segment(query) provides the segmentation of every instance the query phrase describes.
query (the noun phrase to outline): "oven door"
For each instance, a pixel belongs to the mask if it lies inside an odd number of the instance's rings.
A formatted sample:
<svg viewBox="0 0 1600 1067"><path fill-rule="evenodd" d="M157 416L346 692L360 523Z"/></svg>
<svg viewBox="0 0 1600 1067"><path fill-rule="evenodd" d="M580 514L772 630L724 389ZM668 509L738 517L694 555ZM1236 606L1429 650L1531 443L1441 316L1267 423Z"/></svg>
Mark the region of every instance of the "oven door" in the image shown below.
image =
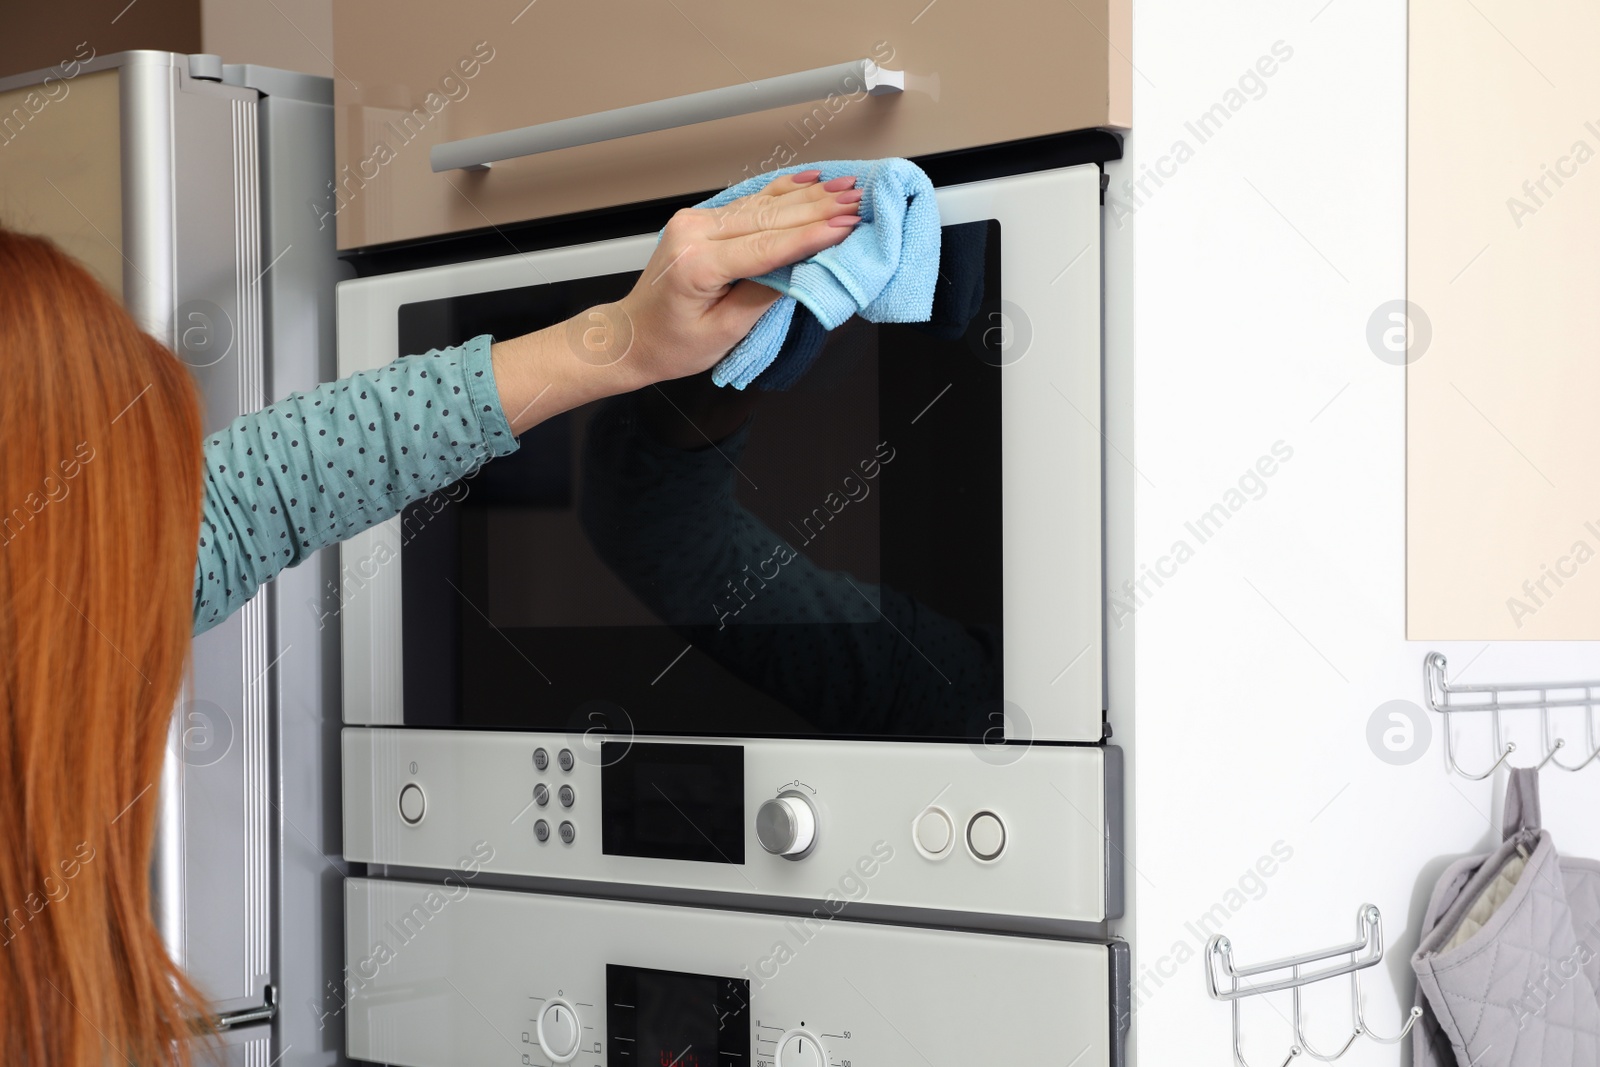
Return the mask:
<svg viewBox="0 0 1600 1067"><path fill-rule="evenodd" d="M589 724L640 734L989 742L1102 741L1102 662L1099 168L1089 165L945 187L937 193L944 233L933 321L879 326L855 318L834 332L808 371L786 388L719 389L700 375L563 413L524 433L520 451L344 544L339 614L344 636L344 722L353 724L580 732ZM628 292L657 240L648 235L348 282L338 289L341 375L486 333L502 339L549 325Z"/></svg>

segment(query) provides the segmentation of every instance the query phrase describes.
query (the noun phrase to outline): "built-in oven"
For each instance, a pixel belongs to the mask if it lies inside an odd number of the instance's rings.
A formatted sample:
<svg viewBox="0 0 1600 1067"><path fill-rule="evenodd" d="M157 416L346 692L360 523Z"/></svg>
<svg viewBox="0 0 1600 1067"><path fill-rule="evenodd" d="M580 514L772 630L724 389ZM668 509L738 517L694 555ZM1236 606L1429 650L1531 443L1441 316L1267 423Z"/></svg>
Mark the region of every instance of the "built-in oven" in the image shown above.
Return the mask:
<svg viewBox="0 0 1600 1067"><path fill-rule="evenodd" d="M346 884L348 964L338 1007L348 1015L349 1053L355 1059L411 1067L504 1064L589 1067L896 1067L966 1064L1117 1066L1125 1063L1127 946L850 921L835 905L799 917L509 891L483 887L470 863L439 880L351 879ZM872 885L871 866L864 866L856 881Z"/></svg>
<svg viewBox="0 0 1600 1067"><path fill-rule="evenodd" d="M1100 168L1087 164L941 186L939 276L930 322L841 325L800 377L781 388L719 389L704 375L644 389L550 418L522 436L520 449L343 545L344 851L349 860L420 870L449 868L479 840L493 846L486 872L544 887L804 912L835 893L840 876L880 846L894 853L853 916L1096 937L1121 910L1121 752L1104 743L1101 637ZM654 233L358 279L339 287L340 373L485 334L506 338L564 320L627 293L656 243Z"/></svg>

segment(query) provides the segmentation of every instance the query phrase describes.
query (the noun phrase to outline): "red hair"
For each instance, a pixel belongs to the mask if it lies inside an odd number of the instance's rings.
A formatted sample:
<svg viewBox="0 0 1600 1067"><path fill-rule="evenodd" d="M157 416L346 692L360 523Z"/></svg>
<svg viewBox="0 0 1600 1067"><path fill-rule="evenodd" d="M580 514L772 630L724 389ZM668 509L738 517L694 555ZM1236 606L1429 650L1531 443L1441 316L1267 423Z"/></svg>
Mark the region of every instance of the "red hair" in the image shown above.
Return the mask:
<svg viewBox="0 0 1600 1067"><path fill-rule="evenodd" d="M169 957L152 916L149 879L159 782L169 724L190 648L194 573L201 503L201 426L195 386L177 357L145 333L84 268L48 241L0 229L0 618L0 946L0 1062L31 1067L98 1067L126 1062L142 1067L186 1064L204 1002Z"/></svg>

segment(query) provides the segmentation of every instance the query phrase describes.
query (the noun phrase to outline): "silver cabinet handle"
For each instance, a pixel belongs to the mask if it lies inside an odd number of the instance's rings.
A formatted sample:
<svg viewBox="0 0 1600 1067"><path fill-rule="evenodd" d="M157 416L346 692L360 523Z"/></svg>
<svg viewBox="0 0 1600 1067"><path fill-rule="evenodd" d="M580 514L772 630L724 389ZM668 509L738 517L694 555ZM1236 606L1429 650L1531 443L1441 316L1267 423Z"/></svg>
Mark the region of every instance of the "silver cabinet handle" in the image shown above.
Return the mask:
<svg viewBox="0 0 1600 1067"><path fill-rule="evenodd" d="M902 92L905 72L880 68L874 61L863 59L701 92L435 145L429 154L434 173L458 169L483 169L493 162L698 123L826 98L833 93L848 95L864 90L871 95Z"/></svg>

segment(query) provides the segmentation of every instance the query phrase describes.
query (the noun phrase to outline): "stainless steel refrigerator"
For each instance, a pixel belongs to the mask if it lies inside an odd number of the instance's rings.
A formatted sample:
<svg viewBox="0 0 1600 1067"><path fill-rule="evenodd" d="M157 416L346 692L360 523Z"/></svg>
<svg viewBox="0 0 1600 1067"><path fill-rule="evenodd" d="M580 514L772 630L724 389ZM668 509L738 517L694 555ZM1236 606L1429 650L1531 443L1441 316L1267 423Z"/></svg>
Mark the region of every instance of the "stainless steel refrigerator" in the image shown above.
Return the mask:
<svg viewBox="0 0 1600 1067"><path fill-rule="evenodd" d="M9 227L49 235L86 263L149 332L166 342L190 366L203 392L207 432L275 398L334 376L333 286L346 272L335 255L333 227L317 211L333 175L333 89L328 79L246 65L225 65L216 57L140 50L96 57L86 45L52 68L0 80L0 217ZM210 996L224 1031L227 1062L247 1065L343 1063L341 1020L324 1008L324 989L342 970L342 878L338 794L337 627L325 624L324 598L337 596L336 561L329 552L285 573L236 615L195 640L193 684L179 695L162 781L141 801L161 804L153 884L158 921L172 953Z"/></svg>

